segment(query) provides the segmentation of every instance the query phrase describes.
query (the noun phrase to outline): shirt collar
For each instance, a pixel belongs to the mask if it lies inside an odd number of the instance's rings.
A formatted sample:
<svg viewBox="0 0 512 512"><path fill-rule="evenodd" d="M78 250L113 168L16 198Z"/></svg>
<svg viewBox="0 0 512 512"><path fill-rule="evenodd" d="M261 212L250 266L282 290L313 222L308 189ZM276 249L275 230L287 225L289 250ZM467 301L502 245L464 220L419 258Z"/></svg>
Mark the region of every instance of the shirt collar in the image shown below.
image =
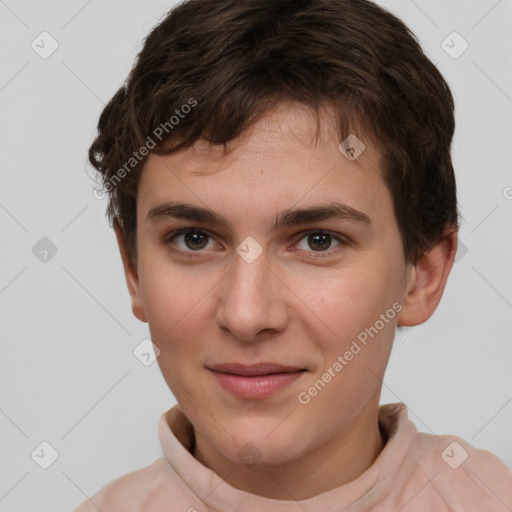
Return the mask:
<svg viewBox="0 0 512 512"><path fill-rule="evenodd" d="M287 501L271 499L238 490L227 483L218 475L195 459L192 455L195 443L194 428L178 404L173 407L161 416L158 427L159 438L165 458L189 489L209 507L229 512L254 512L264 510L268 512L302 512L306 511L338 512L341 508L355 504L359 500L378 500L378 495L385 492L386 483L394 480L417 432L416 427L408 418L407 409L403 403L380 405L379 412L379 425L387 440L386 445L371 467L355 480L346 484L306 500L298 501Z"/></svg>

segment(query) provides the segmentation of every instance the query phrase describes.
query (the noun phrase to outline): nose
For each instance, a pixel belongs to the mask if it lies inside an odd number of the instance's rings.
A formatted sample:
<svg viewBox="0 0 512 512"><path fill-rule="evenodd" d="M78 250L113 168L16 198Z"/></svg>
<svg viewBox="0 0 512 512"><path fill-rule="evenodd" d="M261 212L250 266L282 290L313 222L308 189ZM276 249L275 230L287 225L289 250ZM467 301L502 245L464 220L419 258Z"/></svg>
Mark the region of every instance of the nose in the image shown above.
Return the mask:
<svg viewBox="0 0 512 512"><path fill-rule="evenodd" d="M291 292L284 283L278 271L271 268L267 254L264 250L255 260L249 263L235 252L233 266L217 288L218 298L218 304L216 312L216 320L220 328L229 331L236 340L248 342L260 341L273 334L283 331L288 321L288 304L287 299Z"/></svg>

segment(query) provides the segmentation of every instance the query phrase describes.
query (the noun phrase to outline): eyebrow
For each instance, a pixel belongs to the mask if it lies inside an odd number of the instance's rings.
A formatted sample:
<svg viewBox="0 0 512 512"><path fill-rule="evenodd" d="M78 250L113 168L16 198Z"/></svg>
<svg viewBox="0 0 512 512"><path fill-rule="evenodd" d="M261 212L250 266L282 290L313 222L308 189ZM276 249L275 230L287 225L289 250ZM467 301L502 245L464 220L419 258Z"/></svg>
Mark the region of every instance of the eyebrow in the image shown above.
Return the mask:
<svg viewBox="0 0 512 512"><path fill-rule="evenodd" d="M287 209L278 213L273 223L269 226L271 230L276 230L281 227L312 223L331 219L355 221L369 226L373 225L368 215L347 205L336 203L330 203L325 205L312 206L307 208L299 209ZM156 221L169 218L182 219L218 226L231 230L231 225L223 215L203 207L185 203L165 202L150 209L146 217L146 221Z"/></svg>
<svg viewBox="0 0 512 512"><path fill-rule="evenodd" d="M336 203L329 204L298 209L290 209L284 210L278 213L273 224L269 225L271 230L276 230L281 227L312 223L331 219L355 221L371 226L372 223L368 215L347 205ZM167 219L184 219L197 222L231 229L230 223L223 215L203 207L185 203L181 203L165 202L151 208L146 216L146 222L154 222Z"/></svg>

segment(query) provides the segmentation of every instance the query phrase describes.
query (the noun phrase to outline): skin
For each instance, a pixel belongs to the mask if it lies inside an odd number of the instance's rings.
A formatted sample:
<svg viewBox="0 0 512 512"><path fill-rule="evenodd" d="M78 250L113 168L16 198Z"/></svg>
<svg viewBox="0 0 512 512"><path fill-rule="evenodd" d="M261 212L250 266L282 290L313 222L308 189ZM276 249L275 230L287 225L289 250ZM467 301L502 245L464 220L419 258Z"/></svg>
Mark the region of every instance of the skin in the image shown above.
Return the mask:
<svg viewBox="0 0 512 512"><path fill-rule="evenodd" d="M397 324L408 326L420 324L430 317L440 301L456 253L457 233L448 229L441 241L414 265L406 263L390 194L379 172L379 153L361 134L367 150L353 163L337 149L340 143L331 123L325 121L320 139L314 142L315 119L307 108L294 103L281 105L228 146L233 151L225 156L221 148L200 140L190 148L165 156L150 155L141 177L137 198L137 264L130 265L119 225L116 231L135 317L148 323L153 343L160 349L159 364L167 384L194 427L196 444L193 456L238 489L274 499L303 500L352 481L372 465L385 445L378 426L379 395ZM206 366L231 360L247 364L270 361L306 369L299 380L266 399L239 399L223 390ZM333 219L270 230L269 226L280 210L332 203L343 203L368 215L372 226L353 220ZM298 393L308 390L349 347L358 334L375 323L395 302L403 307L333 379L305 405L297 400ZM188 220L160 217L147 220L149 210L166 201L180 201L214 210L229 220L230 229ZM235 250L250 235L260 244L263 253L249 264ZM236 453L250 442L257 448L254 466L244 464ZM187 227L203 231L203 236L187 241L184 235L171 239L174 230ZM333 236L317 240L307 237L321 230Z"/></svg>

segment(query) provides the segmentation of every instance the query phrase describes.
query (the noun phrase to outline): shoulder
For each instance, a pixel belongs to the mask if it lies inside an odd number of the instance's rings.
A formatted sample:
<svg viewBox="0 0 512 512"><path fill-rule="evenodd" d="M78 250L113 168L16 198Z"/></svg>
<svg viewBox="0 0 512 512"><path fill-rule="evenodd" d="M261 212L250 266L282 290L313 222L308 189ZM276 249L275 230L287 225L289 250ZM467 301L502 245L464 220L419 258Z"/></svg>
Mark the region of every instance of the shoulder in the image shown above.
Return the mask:
<svg viewBox="0 0 512 512"><path fill-rule="evenodd" d="M471 510L508 511L512 510L512 471L495 455L488 451L474 447L463 439L452 435L443 435L437 436L423 433L419 433L416 438L415 446L418 451L417 468L424 474L432 488L438 493L444 502L455 510Z"/></svg>
<svg viewBox="0 0 512 512"><path fill-rule="evenodd" d="M98 512L99 509L103 512L127 512L143 510L149 510L148 504L155 501L163 488L165 488L164 483L168 478L169 473L167 468L168 464L166 460L161 458L149 465L138 470L129 473L111 482L103 487L93 496L84 501L74 512Z"/></svg>

